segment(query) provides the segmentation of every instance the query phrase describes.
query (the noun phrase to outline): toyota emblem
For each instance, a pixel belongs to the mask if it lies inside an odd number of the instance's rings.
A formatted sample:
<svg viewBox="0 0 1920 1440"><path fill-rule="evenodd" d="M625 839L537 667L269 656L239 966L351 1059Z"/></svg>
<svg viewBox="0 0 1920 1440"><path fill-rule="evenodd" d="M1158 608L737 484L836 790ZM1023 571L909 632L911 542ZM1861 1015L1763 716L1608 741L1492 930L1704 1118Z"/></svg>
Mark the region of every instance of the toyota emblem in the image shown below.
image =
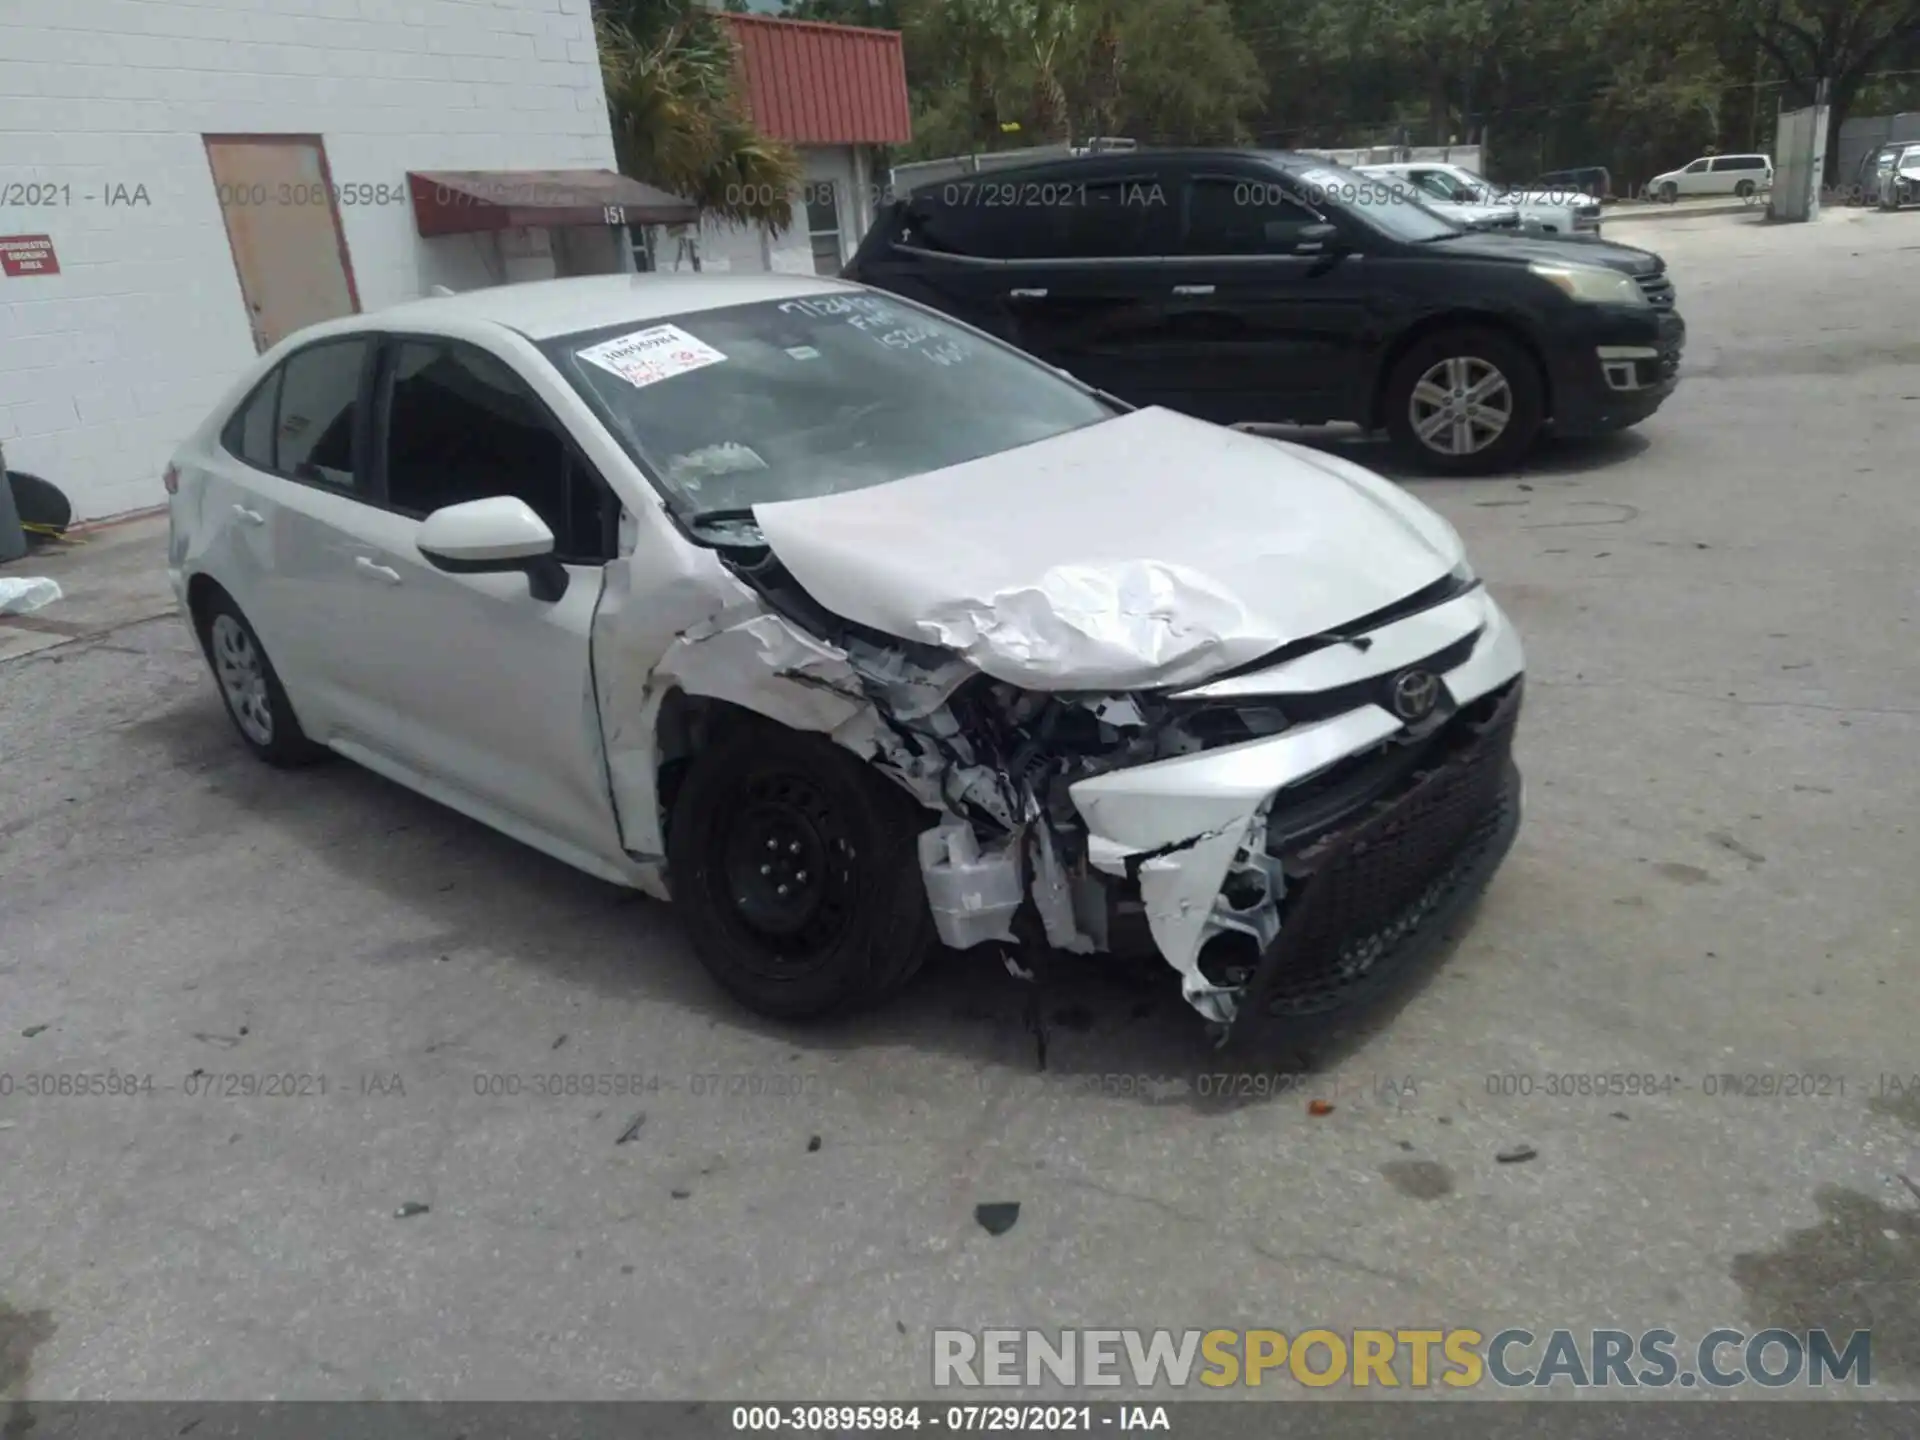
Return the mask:
<svg viewBox="0 0 1920 1440"><path fill-rule="evenodd" d="M1433 712L1439 697L1439 680L1433 673L1424 670L1414 669L1401 673L1392 683L1390 695L1393 711L1404 721L1411 723L1423 720Z"/></svg>

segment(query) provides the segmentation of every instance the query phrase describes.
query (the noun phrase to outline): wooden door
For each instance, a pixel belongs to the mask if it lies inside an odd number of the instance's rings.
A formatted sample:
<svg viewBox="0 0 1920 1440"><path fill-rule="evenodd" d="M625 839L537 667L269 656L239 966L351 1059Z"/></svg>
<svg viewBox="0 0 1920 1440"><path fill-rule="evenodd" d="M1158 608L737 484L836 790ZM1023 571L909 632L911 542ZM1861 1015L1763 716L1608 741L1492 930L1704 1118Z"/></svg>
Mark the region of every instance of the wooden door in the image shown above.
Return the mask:
<svg viewBox="0 0 1920 1440"><path fill-rule="evenodd" d="M304 326L358 312L359 306L323 143L318 136L211 136L204 137L210 165L257 351L263 351Z"/></svg>

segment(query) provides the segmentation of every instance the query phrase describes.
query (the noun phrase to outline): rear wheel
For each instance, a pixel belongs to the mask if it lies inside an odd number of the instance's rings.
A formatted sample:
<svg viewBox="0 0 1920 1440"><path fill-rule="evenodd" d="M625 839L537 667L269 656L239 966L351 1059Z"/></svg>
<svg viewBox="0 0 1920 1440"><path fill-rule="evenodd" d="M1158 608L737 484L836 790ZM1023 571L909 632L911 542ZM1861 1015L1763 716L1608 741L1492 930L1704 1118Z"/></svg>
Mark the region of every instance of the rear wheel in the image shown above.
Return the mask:
<svg viewBox="0 0 1920 1440"><path fill-rule="evenodd" d="M1483 474L1512 465L1534 446L1544 419L1544 383L1534 358L1516 342L1494 331L1463 328L1436 333L1417 342L1395 366L1388 381L1386 400L1388 429L1402 453L1425 469L1448 474Z"/></svg>
<svg viewBox="0 0 1920 1440"><path fill-rule="evenodd" d="M291 708L278 677L255 632L230 597L217 591L205 604L199 617L201 640L228 713L243 742L259 758L277 767L290 768L314 763L329 753L305 736Z"/></svg>
<svg viewBox="0 0 1920 1440"><path fill-rule="evenodd" d="M874 1004L900 989L938 946L915 838L929 821L916 804L851 753L820 737L754 722L695 758L675 798L667 842L670 886L700 960L720 984L746 1007L775 1018L802 1019Z"/></svg>
<svg viewBox="0 0 1920 1440"><path fill-rule="evenodd" d="M1737 183L1734 194L1744 201L1751 203L1757 192L1757 188L1754 182L1750 180L1743 180Z"/></svg>

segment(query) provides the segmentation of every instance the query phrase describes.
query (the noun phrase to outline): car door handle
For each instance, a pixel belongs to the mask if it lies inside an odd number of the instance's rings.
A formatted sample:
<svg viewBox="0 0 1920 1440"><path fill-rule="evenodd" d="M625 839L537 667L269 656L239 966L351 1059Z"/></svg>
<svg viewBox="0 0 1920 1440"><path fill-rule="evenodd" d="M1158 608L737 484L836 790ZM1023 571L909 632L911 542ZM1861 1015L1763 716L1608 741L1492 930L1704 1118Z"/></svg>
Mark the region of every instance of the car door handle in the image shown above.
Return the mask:
<svg viewBox="0 0 1920 1440"><path fill-rule="evenodd" d="M1046 288L1018 288L1008 291L1009 298L1016 299L1045 299L1049 293Z"/></svg>
<svg viewBox="0 0 1920 1440"><path fill-rule="evenodd" d="M263 515L236 502L232 508L236 517L249 525L258 526L264 525L265 519Z"/></svg>
<svg viewBox="0 0 1920 1440"><path fill-rule="evenodd" d="M366 556L355 556L355 567L365 575L383 580L390 584L397 585L401 583L401 576L397 570L381 564Z"/></svg>
<svg viewBox="0 0 1920 1440"><path fill-rule="evenodd" d="M1215 294L1216 286L1209 284L1193 284L1173 286L1172 293L1177 296L1203 296Z"/></svg>

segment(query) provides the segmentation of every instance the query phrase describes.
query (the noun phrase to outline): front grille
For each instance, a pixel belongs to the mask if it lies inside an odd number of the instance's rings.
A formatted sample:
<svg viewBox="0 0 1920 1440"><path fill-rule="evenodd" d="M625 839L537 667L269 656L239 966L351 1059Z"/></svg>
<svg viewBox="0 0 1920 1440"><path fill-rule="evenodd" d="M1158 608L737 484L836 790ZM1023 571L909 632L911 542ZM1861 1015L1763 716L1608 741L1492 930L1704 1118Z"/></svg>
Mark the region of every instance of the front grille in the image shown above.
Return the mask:
<svg viewBox="0 0 1920 1440"><path fill-rule="evenodd" d="M1254 981L1253 1005L1271 1017L1296 1017L1333 1011L1386 975L1407 948L1404 943L1473 878L1479 862L1512 817L1506 811L1513 804L1511 747L1521 701L1521 682L1516 681L1502 694L1455 719L1460 729L1449 753L1437 757L1398 792L1379 800L1351 823L1283 857L1291 890L1282 906L1280 937Z"/></svg>
<svg viewBox="0 0 1920 1440"><path fill-rule="evenodd" d="M1650 304L1657 310L1673 310L1676 299L1675 287L1665 272L1661 271L1654 274L1637 276L1636 281Z"/></svg>

